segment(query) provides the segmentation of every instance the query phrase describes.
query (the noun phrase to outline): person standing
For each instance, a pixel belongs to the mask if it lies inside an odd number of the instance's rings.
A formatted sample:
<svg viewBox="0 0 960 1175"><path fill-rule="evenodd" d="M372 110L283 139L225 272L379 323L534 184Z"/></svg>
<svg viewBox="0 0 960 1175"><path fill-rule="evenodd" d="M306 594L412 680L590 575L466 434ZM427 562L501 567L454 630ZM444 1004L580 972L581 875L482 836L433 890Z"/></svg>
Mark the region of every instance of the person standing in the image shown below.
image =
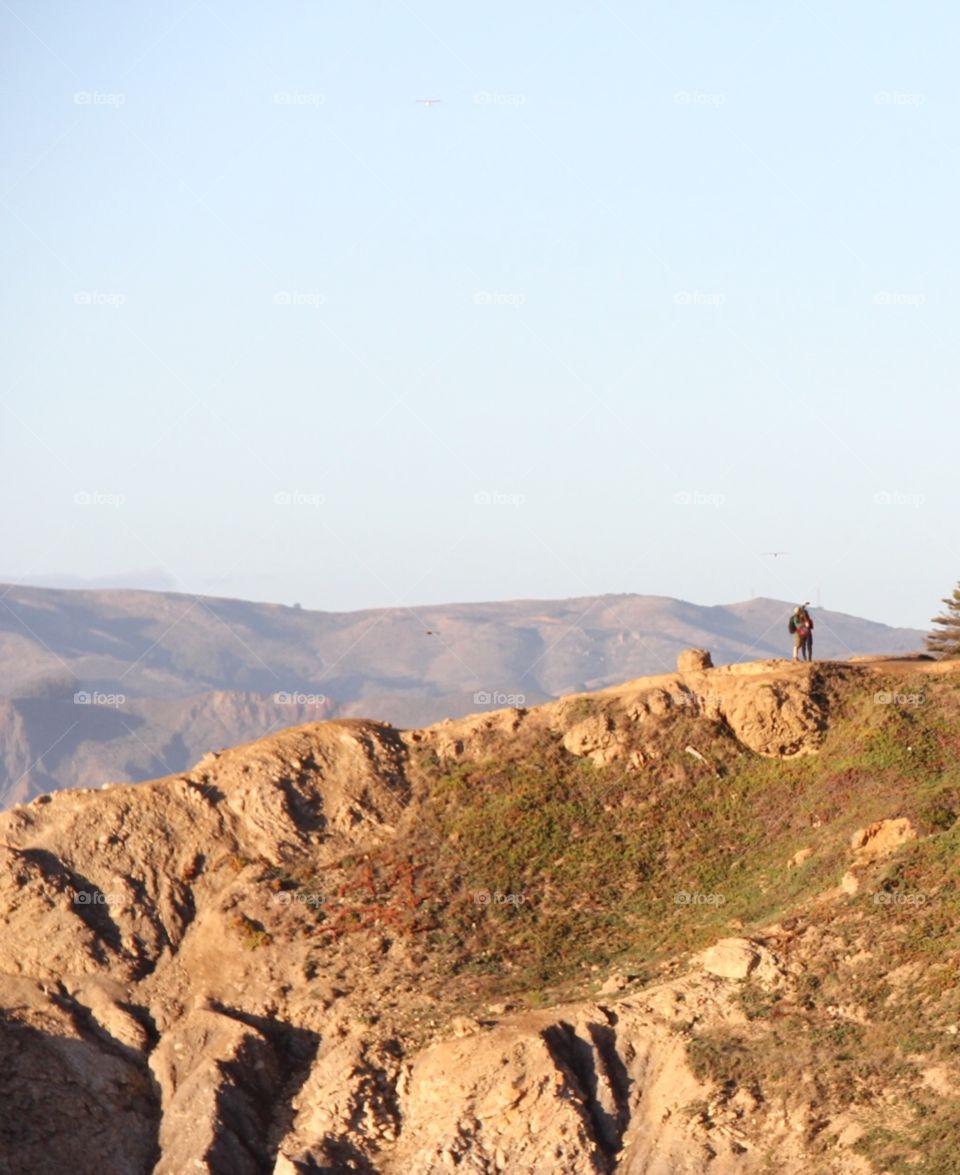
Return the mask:
<svg viewBox="0 0 960 1175"><path fill-rule="evenodd" d="M793 660L812 660L812 647L814 623L808 611L808 603L796 607L790 619L789 630L794 636Z"/></svg>
<svg viewBox="0 0 960 1175"><path fill-rule="evenodd" d="M814 623L805 604L802 614L804 620L803 627L805 630L801 653L809 663L812 659L813 637Z"/></svg>

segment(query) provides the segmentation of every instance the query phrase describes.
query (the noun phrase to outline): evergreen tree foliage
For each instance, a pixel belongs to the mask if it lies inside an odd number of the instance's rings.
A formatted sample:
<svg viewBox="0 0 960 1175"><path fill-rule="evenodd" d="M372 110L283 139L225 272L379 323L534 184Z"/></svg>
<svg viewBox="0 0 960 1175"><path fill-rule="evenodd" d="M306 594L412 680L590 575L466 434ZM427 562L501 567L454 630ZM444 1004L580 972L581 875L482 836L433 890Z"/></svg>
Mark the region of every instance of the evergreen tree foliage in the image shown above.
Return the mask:
<svg viewBox="0 0 960 1175"><path fill-rule="evenodd" d="M960 582L950 596L941 601L947 606L945 611L932 619L933 629L926 639L926 648L940 659L953 659L960 658Z"/></svg>

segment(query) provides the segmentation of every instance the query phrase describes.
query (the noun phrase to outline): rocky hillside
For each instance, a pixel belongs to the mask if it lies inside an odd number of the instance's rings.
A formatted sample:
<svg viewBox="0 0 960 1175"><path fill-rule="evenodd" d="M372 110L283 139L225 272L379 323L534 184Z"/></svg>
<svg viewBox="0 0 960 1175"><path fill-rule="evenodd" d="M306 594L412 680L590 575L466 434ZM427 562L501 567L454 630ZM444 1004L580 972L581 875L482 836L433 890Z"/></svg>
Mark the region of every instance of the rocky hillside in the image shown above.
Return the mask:
<svg viewBox="0 0 960 1175"><path fill-rule="evenodd" d="M529 706L571 692L602 687L672 667L680 648L706 644L719 665L787 652L786 618L792 605L770 599L710 608L658 597L634 595L403 608L336 614L239 601L139 591L63 591L20 586L0 592L0 807L53 788L85 786L106 779L130 781L186 770L202 749L237 744L307 719L374 715L403 726L419 726L449 717L516 704ZM817 655L829 658L920 648L923 635L824 610L817 614Z"/></svg>
<svg viewBox="0 0 960 1175"><path fill-rule="evenodd" d="M944 663L884 660L804 666L764 661L706 670L693 667L529 709L503 709L408 732L360 719L309 723L201 760L192 770L146 783L45 794L0 816L0 1171L10 1174L352 1172L415 1175L453 1171L528 1173L921 1173L955 1172L960 1076L960 821L960 676Z"/></svg>

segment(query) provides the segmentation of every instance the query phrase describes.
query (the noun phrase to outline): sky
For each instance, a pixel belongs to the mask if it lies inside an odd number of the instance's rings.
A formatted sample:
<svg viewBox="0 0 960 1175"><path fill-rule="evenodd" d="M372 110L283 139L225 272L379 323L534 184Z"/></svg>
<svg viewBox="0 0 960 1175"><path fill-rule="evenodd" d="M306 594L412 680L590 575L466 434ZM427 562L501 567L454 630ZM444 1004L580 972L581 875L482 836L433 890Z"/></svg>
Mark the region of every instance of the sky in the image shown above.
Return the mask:
<svg viewBox="0 0 960 1175"><path fill-rule="evenodd" d="M958 110L955 51L960 15L952 4L875 0L776 6L749 1L452 3L429 0L120 3L116 0L0 0L0 446L4 524L0 577L7 581L160 588L332 609L639 591L711 605L770 595L924 629L960 576L956 451Z"/></svg>

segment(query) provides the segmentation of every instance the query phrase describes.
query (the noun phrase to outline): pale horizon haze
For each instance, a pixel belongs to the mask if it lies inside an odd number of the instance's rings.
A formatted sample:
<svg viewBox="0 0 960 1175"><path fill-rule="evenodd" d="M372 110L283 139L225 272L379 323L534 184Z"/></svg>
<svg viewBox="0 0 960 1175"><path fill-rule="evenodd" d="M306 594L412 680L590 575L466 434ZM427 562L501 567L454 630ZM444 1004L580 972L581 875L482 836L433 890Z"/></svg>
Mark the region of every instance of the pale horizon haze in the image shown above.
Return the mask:
<svg viewBox="0 0 960 1175"><path fill-rule="evenodd" d="M882 2L773 7L744 2L455 4L433 0L132 5L109 0L0 1L0 250L0 428L5 520L0 576L5 581L145 587L336 609L633 592L719 605L758 596L805 601L890 624L925 628L960 577L956 457L958 102L955 55L960 14L949 4Z"/></svg>

